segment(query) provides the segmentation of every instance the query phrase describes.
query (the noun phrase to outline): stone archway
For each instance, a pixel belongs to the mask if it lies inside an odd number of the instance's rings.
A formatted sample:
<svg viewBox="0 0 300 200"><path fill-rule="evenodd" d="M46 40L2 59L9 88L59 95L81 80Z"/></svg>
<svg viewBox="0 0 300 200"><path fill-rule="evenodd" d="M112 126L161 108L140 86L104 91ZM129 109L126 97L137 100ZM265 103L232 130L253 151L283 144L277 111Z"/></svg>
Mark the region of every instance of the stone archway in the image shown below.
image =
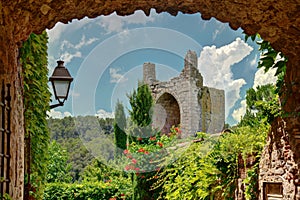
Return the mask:
<svg viewBox="0 0 300 200"><path fill-rule="evenodd" d="M176 126L180 124L180 116L181 116L180 112L180 108L178 103L174 96L169 93L163 93L158 99L155 104L153 119L154 124L157 124L163 134L168 134L170 131L170 129L173 125Z"/></svg>
<svg viewBox="0 0 300 200"><path fill-rule="evenodd" d="M150 14L150 9L153 8L159 13L164 11L169 13L175 15L180 11L184 13L196 13L200 12L203 19L207 20L213 17L222 22L229 22L229 24L234 30L241 28L248 34L258 33L266 40L270 42L275 49L284 53L289 59L287 66L284 91L281 97L284 101L283 109L287 113L283 119L283 125L276 123L273 124L274 135L283 130L289 136L285 139L287 147L290 142L297 138L300 132L300 119L299 115L300 109L300 32L300 8L299 1L295 0L286 1L284 0L263 0L255 1L233 0L214 1L208 0L197 0L193 1L187 0L162 1L150 0L146 1L140 0L114 0L108 1L102 0L68 0L64 1L52 0L29 1L25 0L14 1L0 0L0 86L4 80L4 83L12 85L11 116L11 169L13 170L11 174L10 193L11 197L16 200L23 199L24 149L24 125L23 113L21 67L18 63L18 49L22 42L27 39L31 32L40 33L47 28L52 28L58 21L66 23L74 19L81 19L86 16L91 18L103 15L107 15L115 11L122 16L131 14L136 10L143 10L146 14ZM297 147L291 144L290 148L295 152Z"/></svg>

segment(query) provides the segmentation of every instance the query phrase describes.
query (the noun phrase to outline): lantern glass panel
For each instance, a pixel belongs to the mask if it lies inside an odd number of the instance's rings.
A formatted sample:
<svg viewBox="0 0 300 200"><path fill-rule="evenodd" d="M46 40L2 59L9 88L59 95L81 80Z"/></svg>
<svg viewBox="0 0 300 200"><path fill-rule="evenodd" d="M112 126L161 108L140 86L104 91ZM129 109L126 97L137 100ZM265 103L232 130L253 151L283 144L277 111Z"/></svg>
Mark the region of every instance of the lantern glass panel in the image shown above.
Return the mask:
<svg viewBox="0 0 300 200"><path fill-rule="evenodd" d="M54 80L53 83L54 88L56 96L56 98L62 100L66 100L67 98L68 92L70 81L60 80Z"/></svg>

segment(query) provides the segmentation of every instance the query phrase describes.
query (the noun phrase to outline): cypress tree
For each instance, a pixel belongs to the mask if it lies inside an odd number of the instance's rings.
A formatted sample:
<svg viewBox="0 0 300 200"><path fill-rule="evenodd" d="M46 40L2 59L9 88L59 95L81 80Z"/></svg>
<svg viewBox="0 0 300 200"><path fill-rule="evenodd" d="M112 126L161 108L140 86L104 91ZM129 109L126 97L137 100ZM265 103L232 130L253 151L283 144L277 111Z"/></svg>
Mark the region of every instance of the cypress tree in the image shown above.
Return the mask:
<svg viewBox="0 0 300 200"><path fill-rule="evenodd" d="M129 110L130 115L133 122L140 127L145 127L151 124L152 120L152 115L153 111L152 108L153 104L153 100L150 89L148 85L143 83L144 82L138 82L138 87L136 91L134 90L132 94L128 96L132 110L131 111Z"/></svg>
<svg viewBox="0 0 300 200"><path fill-rule="evenodd" d="M115 143L118 153L121 149L122 150L126 149L127 136L125 132L126 124L126 118L124 110L123 104L118 100L116 104L115 110L114 129L115 139Z"/></svg>

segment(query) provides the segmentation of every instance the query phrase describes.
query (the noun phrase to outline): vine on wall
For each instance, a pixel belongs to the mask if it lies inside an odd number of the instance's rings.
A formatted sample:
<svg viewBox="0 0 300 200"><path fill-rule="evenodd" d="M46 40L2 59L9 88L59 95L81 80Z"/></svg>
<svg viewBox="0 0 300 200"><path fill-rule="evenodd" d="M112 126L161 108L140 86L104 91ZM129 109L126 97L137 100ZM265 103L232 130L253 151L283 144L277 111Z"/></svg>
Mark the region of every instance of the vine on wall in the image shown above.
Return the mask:
<svg viewBox="0 0 300 200"><path fill-rule="evenodd" d="M20 63L22 66L23 71L22 75L24 88L23 89L24 111L25 125L25 199L33 199L33 195L36 199L42 195L45 179L46 169L48 157L49 133L47 125L46 116L47 116L46 111L49 110L50 94L48 87L47 50L48 37L46 32L44 31L41 35L31 34L20 50Z"/></svg>

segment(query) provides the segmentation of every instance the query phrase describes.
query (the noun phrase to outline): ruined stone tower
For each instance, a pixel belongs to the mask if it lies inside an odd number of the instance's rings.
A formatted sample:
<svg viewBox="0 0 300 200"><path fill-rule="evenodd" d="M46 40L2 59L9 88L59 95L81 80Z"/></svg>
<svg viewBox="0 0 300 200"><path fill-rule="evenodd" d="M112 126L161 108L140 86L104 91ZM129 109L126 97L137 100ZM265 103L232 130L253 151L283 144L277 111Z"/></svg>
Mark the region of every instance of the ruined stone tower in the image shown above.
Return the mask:
<svg viewBox="0 0 300 200"><path fill-rule="evenodd" d="M203 78L197 67L197 57L196 53L192 51L188 51L185 58L184 67L179 76L175 77L168 81L162 82L156 80L155 64L151 63L145 63L143 66L143 81L150 86L155 103L153 119L153 124L164 133L169 133L171 125L181 125L184 136L193 135L198 131L201 131L209 133L214 133L221 132L224 126L225 118L225 99L224 90L215 89L203 86Z"/></svg>

